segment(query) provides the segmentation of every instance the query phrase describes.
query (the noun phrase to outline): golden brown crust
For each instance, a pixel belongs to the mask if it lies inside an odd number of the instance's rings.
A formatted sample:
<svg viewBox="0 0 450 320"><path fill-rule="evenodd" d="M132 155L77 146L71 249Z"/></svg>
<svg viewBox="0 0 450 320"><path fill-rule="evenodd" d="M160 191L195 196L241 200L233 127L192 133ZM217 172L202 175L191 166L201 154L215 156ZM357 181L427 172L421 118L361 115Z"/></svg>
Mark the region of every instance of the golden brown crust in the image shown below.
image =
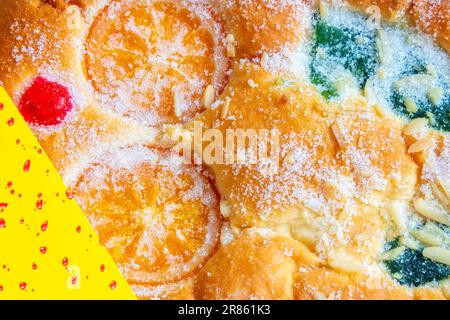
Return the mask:
<svg viewBox="0 0 450 320"><path fill-rule="evenodd" d="M408 11L410 17L414 24L418 26L420 30L431 35L436 38L439 44L450 54L450 2L446 0L412 0L412 4Z"/></svg>
<svg viewBox="0 0 450 320"><path fill-rule="evenodd" d="M412 0L346 0L350 5L365 11L371 6L376 6L380 8L380 12L385 19L389 21L395 21L399 17L403 15L409 7Z"/></svg>
<svg viewBox="0 0 450 320"><path fill-rule="evenodd" d="M232 243L223 247L219 251L205 266L197 277L194 288L195 298L200 299L316 299L411 299L412 295L408 290L399 286L385 276L375 277L370 280L366 277L348 275L331 270L325 266L321 260L314 255L305 247L299 243L290 239L270 234L261 235L262 231L248 231Z"/></svg>
<svg viewBox="0 0 450 320"><path fill-rule="evenodd" d="M277 83L280 76L275 75L254 64L244 64L235 67L233 76L221 99L230 99L229 113L230 119L219 120L220 108L206 112L194 120L203 120L208 128L213 126L226 134L226 130L231 128L248 129L277 129L280 133L280 154L283 159L296 147L314 151L307 160L307 166L302 170L291 170L289 164L281 158L278 172L274 174L267 174L257 165L247 165L236 173L233 165L212 164L211 167L215 174L218 190L236 211L231 216L231 220L237 225L245 227L259 225L272 221L282 222L292 218L292 211L287 208L297 205L296 194L302 193L300 197L317 199L317 211L332 210L334 201L341 202L341 195L333 193L332 177L326 177L329 169L334 174L348 177L355 185L355 199L361 191L360 201L370 201L386 197L393 199L412 193L416 179L416 166L407 153L401 134L402 123L380 118L360 100L355 111L346 113L325 103L311 87L293 85L289 88L281 89ZM368 186L369 171L378 173L387 181L383 191ZM367 167L360 166L362 159L356 160L356 154L367 155ZM340 137L336 131L348 132L345 141L338 141ZM389 178L396 174L405 178L401 181L394 181ZM254 89L247 84L252 79L258 86ZM366 139L375 134L381 139ZM324 188L329 188L329 194L324 193ZM321 195L325 195L325 200L320 202ZM262 106L266 112L260 112Z"/></svg>
<svg viewBox="0 0 450 320"><path fill-rule="evenodd" d="M303 246L299 243L279 236L262 236L255 232L247 232L235 241L221 248L217 254L208 261L197 277L195 285L195 298L201 299L293 299L294 274L296 269L296 261L304 261L308 264L318 263L320 260L316 258Z"/></svg>
<svg viewBox="0 0 450 320"><path fill-rule="evenodd" d="M220 100L230 102L226 119L220 119L221 110L220 106L203 114L194 120L202 120L207 128L212 127L224 132L231 128L255 129L264 128L275 128L281 133L280 144L282 158L278 172L266 174L259 166L245 165L238 170L232 165L211 164L219 192L232 208L229 218L232 226L243 228L255 226L274 230L304 243L313 251L326 258L321 268L314 263L302 265L305 270L296 274L292 283L290 266L292 262L281 259L286 267L285 282L294 285L294 298L307 299L316 298L361 299L409 299L413 297L412 291L395 283L386 273L377 259L382 249L387 230L394 227L393 222L380 207L389 206L390 201L407 201L413 197L417 184L418 166L407 151L410 144L403 137L403 122L395 118L381 117L361 99L347 101L344 111L340 105L326 104L309 86L292 84L286 88L279 88L279 76L273 75L256 64L235 64L233 76ZM199 297L214 298L231 298L254 297L271 298L290 297L291 291L283 287L277 287L276 294L255 281L244 282L257 272L247 262L234 260L241 255L232 253L238 247L250 252L248 241L242 244L239 237L210 260L196 283ZM285 160L291 148L298 145L319 153L317 157L301 158L306 169L289 172ZM238 269L246 275L241 278L233 273L232 279L236 279L237 283L227 287L233 280L226 278L223 283L219 276L224 268ZM352 194L344 196L342 187L332 185L343 178L355 185ZM329 165L334 174L342 174L341 178L326 178L321 173ZM263 279L272 272L260 267L256 277ZM441 297L439 288L427 290L429 297ZM323 196L326 200L321 208L314 207L318 202ZM387 182L379 189L375 181L383 181ZM302 200L292 197L300 192L303 196ZM375 171L377 180L370 179ZM367 270L378 270L371 275ZM249 79L256 85L249 85ZM300 181L300 188L294 183Z"/></svg>
<svg viewBox="0 0 450 320"><path fill-rule="evenodd" d="M248 58L258 56L266 52L275 52L287 47L294 47L299 43L305 32L302 20L307 15L306 4L302 1L297 2L280 0L226 0L220 2L220 7L229 30L234 36L237 43L237 57L241 57Z"/></svg>
<svg viewBox="0 0 450 320"><path fill-rule="evenodd" d="M53 69L54 73L50 76L58 77L82 95L89 97L87 90L80 80L84 78L82 64L82 53L76 38L82 36L83 29L78 26L77 22L81 23L80 12L74 7L68 11L62 12L47 4L37 1L24 1L4 0L0 9L0 23L1 27L0 34L3 43L2 56L0 62L1 83L13 96L15 101L24 88L36 75L46 70L50 73Z"/></svg>
<svg viewBox="0 0 450 320"><path fill-rule="evenodd" d="M156 134L154 130L140 126L139 124L103 111L94 107L88 107L75 115L74 119L68 121L57 130L49 133L43 132L38 134L40 142L46 152L68 184L77 176L78 167L83 160L99 152L104 149L106 144L113 144L117 146L125 146L130 144L141 143L151 144Z"/></svg>
<svg viewBox="0 0 450 320"><path fill-rule="evenodd" d="M419 288L414 291L414 299L419 300L445 300L446 298L443 294L443 293L435 289L429 288Z"/></svg>
<svg viewBox="0 0 450 320"><path fill-rule="evenodd" d="M306 271L297 273L296 282L294 287L295 291L295 298L303 300L320 299L339 299L346 300L350 299L355 300L365 299L370 300L406 300L412 298L412 294L405 288L399 286L385 276L368 280L370 279L362 277L356 277L340 273L324 268L314 268Z"/></svg>

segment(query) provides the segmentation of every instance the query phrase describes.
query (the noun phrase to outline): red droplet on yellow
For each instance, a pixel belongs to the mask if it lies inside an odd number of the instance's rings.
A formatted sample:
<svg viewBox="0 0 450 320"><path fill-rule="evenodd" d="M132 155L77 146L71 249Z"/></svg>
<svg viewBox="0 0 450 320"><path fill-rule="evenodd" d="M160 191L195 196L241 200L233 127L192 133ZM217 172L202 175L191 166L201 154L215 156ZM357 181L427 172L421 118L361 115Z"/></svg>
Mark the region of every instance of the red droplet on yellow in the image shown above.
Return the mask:
<svg viewBox="0 0 450 320"><path fill-rule="evenodd" d="M46 222L42 223L41 228L42 231L46 231L48 226L48 221L44 221Z"/></svg>
<svg viewBox="0 0 450 320"><path fill-rule="evenodd" d="M31 166L31 162L30 160L26 160L23 166L23 170L24 172L28 172L29 171Z"/></svg>

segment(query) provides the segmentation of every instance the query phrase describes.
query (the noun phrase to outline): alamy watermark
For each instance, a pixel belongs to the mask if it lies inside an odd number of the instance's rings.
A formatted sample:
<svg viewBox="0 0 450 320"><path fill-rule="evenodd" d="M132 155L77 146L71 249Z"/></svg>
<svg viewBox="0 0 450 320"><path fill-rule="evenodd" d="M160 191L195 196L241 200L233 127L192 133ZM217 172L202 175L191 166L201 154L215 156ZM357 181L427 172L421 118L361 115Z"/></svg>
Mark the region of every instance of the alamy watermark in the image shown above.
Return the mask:
<svg viewBox="0 0 450 320"><path fill-rule="evenodd" d="M244 129L236 128L228 129L204 128L203 122L197 121L193 121L193 131L175 130L172 134L171 140L179 143L173 148L182 154L188 163L213 165L214 164L221 165L239 164L246 165L257 165L269 173L277 173L280 160L280 132L276 129Z"/></svg>

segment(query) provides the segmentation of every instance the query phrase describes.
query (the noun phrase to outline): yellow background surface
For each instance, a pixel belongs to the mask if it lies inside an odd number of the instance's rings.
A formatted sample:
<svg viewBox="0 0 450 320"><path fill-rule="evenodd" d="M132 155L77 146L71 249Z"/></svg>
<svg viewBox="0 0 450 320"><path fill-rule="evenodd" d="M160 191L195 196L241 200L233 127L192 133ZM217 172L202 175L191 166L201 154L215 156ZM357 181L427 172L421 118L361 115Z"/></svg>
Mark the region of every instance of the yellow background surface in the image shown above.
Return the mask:
<svg viewBox="0 0 450 320"><path fill-rule="evenodd" d="M135 299L135 296L104 247L100 245L96 234L76 202L66 195L66 188L55 168L42 149L4 89L0 87L0 276L0 299ZM29 171L25 169L27 161L29 161Z"/></svg>

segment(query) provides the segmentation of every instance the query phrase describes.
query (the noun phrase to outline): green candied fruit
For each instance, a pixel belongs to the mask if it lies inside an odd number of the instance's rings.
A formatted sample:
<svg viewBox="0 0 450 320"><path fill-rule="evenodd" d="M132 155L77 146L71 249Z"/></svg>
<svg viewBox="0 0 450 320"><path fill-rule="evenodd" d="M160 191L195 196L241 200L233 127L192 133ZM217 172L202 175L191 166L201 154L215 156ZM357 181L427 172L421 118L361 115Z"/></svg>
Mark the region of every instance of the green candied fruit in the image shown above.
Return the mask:
<svg viewBox="0 0 450 320"><path fill-rule="evenodd" d="M392 261L384 261L384 264L392 276L393 275L400 275L400 277L396 276L395 280L401 284L416 287L434 281L439 281L447 278L450 274L450 267L440 263L431 260L424 257L421 250L414 250L406 248L401 255ZM394 249L399 246L399 240L398 238L386 244L386 251Z"/></svg>
<svg viewBox="0 0 450 320"><path fill-rule="evenodd" d="M415 51L409 49L408 54L408 58L404 61L402 66L400 75L403 77L412 75L421 74L427 73L427 65L424 60L420 57L418 55Z"/></svg>
<svg viewBox="0 0 450 320"><path fill-rule="evenodd" d="M426 118L432 116L432 121L430 121L430 126L438 130L446 131L450 131L450 94L448 94L444 97L439 105L435 105L425 97L421 99L414 99L415 104L417 105L418 110L415 112L409 112L405 104L405 97L401 94L394 90L391 96L391 102L393 110L399 114L404 116L409 119L412 120L416 118Z"/></svg>
<svg viewBox="0 0 450 320"><path fill-rule="evenodd" d="M312 53L312 61L310 67L310 74L312 83L317 85L324 97L328 99L338 95L337 90L333 83L329 80L324 71L319 71L320 62L317 53L319 48L325 52L328 60L334 64L339 64L354 75L360 87L363 88L368 79L374 75L377 65L376 40L376 36L374 31L362 31L349 28L337 28L319 19L314 23L314 35Z"/></svg>
<svg viewBox="0 0 450 320"><path fill-rule="evenodd" d="M336 87L328 78L315 68L314 64L313 63L310 67L310 74L311 82L316 85L319 89L322 95L325 99L330 100L330 99L339 96L338 91Z"/></svg>
<svg viewBox="0 0 450 320"><path fill-rule="evenodd" d="M397 90L394 83L391 88L390 101L391 106L394 112L411 120L418 118L432 118L430 122L430 126L438 130L446 131L450 131L450 93L448 88L448 84L441 83L443 96L441 100L438 104L433 103L427 95L425 94L413 97ZM400 74L400 78L417 75L421 76L428 75L427 65L423 59L418 56L417 52L410 50L407 59L403 63L402 70ZM417 108L417 111L408 110L407 101L408 97L413 100L414 103Z"/></svg>

